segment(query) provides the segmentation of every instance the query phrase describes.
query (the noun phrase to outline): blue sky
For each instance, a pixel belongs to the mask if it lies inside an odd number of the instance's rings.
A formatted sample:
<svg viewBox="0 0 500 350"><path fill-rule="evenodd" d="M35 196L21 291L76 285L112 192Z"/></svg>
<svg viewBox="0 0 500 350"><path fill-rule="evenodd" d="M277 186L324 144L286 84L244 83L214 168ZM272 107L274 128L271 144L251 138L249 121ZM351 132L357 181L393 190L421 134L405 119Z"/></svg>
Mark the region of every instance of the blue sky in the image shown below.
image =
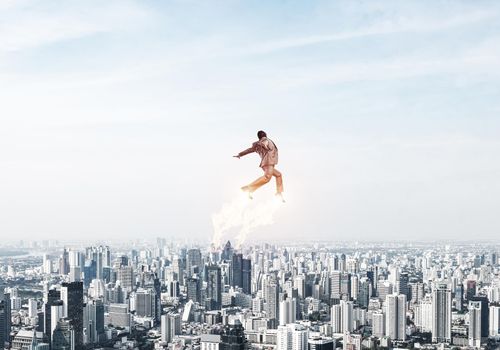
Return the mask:
<svg viewBox="0 0 500 350"><path fill-rule="evenodd" d="M0 236L61 238L69 236L104 237L166 236L211 239L210 217L245 183L260 175L256 157L236 160L230 156L251 144L257 129L265 129L279 146L288 203L277 215L275 224L255 233L255 237L336 239L495 238L499 233L500 161L500 4L496 1L133 1L6 1L0 2ZM260 193L261 197L273 195L271 186Z"/></svg>

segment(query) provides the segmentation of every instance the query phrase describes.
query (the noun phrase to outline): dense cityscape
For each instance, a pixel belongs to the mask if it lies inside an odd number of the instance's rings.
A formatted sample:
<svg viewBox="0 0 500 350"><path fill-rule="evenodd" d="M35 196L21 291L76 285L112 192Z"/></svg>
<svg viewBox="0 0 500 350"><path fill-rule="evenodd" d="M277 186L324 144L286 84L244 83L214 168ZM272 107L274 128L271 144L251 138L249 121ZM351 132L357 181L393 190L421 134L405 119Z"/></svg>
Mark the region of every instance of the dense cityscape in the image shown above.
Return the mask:
<svg viewBox="0 0 500 350"><path fill-rule="evenodd" d="M500 337L500 288L498 242L450 242L330 243L326 242L256 243L234 248L228 240L222 247L174 242L159 237L155 242L138 241L111 245L50 241L19 242L1 247L0 318L0 341L6 349L31 350L73 350L103 348L126 349L198 349L204 350L247 349L308 350L402 348L444 349L465 348L498 349Z"/></svg>

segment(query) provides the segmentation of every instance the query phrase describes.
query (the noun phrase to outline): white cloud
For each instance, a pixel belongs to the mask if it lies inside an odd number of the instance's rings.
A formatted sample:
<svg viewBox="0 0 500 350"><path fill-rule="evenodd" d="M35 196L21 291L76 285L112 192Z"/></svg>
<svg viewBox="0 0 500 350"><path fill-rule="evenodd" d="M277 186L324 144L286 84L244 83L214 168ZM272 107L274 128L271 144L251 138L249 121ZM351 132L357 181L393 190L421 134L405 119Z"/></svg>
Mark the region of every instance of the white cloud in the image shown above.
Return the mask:
<svg viewBox="0 0 500 350"><path fill-rule="evenodd" d="M118 1L104 2L94 1L70 2L59 4L61 6L49 6L45 8L39 8L51 3L34 1L28 2L22 2L15 3L11 2L0 8L0 15L2 19L0 23L0 52L13 52L31 48L35 48L65 40L80 38L97 33L106 32L120 28L125 28L133 20L143 19L146 14L145 10L128 1Z"/></svg>
<svg viewBox="0 0 500 350"><path fill-rule="evenodd" d="M410 32L417 32L421 33L438 31L482 21L498 17L498 14L493 12L479 11L465 14L461 14L445 19L441 17L437 18L400 17L392 20L382 20L364 28L350 31L331 34L313 35L301 37L297 37L262 43L235 51L240 54L265 54L280 50L289 49L306 46L322 44L335 41L346 40L370 36Z"/></svg>

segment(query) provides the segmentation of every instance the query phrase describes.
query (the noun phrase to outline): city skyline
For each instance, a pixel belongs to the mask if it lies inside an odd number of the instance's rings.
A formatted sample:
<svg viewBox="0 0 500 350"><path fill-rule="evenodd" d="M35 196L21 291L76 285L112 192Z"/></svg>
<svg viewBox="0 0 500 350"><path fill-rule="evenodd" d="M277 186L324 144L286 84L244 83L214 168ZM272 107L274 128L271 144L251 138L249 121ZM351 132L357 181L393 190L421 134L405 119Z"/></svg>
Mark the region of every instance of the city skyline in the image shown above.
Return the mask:
<svg viewBox="0 0 500 350"><path fill-rule="evenodd" d="M156 242L144 242L140 245L124 241L117 244L67 246L61 242L27 242L28 254L0 258L0 339L6 349L21 350L85 350L104 347L125 350L144 348L159 350L260 350L353 350L389 348L464 349L497 349L500 342L500 314L499 243L483 244L479 242L442 244L434 242L409 245L404 243L338 244L298 244L294 242L247 244L237 249L229 243L216 247L206 244L188 244L157 237Z"/></svg>

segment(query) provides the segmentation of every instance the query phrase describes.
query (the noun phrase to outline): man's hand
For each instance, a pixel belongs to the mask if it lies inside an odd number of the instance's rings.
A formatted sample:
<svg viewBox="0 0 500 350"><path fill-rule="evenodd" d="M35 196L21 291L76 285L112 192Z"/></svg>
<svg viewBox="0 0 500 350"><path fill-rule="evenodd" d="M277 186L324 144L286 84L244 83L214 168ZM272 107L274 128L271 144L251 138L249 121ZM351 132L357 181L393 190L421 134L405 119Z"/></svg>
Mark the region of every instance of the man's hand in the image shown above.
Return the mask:
<svg viewBox="0 0 500 350"><path fill-rule="evenodd" d="M238 158L242 157L239 155L235 155L233 157L240 159Z"/></svg>

